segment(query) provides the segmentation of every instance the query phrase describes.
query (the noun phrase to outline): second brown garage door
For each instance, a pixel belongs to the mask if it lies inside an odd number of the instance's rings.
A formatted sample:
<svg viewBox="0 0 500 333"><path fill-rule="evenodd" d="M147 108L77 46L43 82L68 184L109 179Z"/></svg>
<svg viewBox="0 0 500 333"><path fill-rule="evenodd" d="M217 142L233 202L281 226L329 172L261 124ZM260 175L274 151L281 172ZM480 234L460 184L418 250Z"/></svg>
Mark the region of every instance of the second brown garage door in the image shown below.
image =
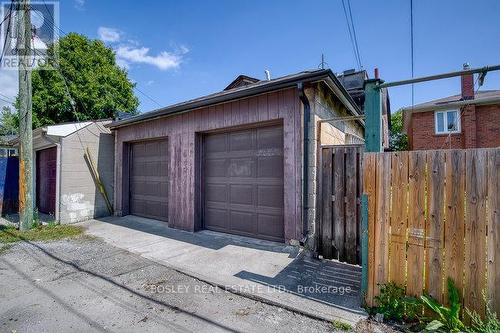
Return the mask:
<svg viewBox="0 0 500 333"><path fill-rule="evenodd" d="M57 151L56 146L52 148L45 149L36 152L36 202L38 211L45 214L55 214L56 198L56 181L57 159Z"/></svg>
<svg viewBox="0 0 500 333"><path fill-rule="evenodd" d="M216 134L209 134L204 137L203 154L204 170L203 174L204 188L204 225L206 229L231 233L276 241L284 241L283 196L283 130L281 126L266 127Z"/></svg>
<svg viewBox="0 0 500 333"><path fill-rule="evenodd" d="M168 218L168 189L169 185L168 178L168 149L167 140L156 140L133 143L130 146L130 214L166 221Z"/></svg>

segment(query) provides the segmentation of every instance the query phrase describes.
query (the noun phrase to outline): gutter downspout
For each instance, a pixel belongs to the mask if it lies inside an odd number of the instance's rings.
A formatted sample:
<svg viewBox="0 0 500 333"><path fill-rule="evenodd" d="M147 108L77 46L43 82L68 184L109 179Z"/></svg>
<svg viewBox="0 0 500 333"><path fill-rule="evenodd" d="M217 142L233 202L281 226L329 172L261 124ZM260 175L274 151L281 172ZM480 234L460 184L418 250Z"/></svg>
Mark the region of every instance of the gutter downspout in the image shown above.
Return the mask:
<svg viewBox="0 0 500 333"><path fill-rule="evenodd" d="M303 179L302 183L303 187L302 194L303 204L303 237L301 241L301 246L305 244L308 237L308 215L309 179L309 135L310 113L310 103L306 95L304 90L304 86L303 82L299 82L297 85L299 96L304 108L303 119Z"/></svg>

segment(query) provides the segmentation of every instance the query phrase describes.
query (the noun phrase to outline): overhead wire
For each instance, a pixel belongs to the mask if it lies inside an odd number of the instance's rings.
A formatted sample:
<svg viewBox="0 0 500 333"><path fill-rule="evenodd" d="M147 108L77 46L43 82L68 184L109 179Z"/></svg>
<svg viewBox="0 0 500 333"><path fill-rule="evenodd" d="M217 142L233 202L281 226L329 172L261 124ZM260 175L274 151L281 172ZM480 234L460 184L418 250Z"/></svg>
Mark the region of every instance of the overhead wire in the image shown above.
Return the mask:
<svg viewBox="0 0 500 333"><path fill-rule="evenodd" d="M357 54L357 50L355 45L354 38L349 19L349 17L345 3L345 0L342 0L342 4L347 26L349 38L351 43L352 48L355 61L356 64L358 68L361 68L361 64L359 58Z"/></svg>

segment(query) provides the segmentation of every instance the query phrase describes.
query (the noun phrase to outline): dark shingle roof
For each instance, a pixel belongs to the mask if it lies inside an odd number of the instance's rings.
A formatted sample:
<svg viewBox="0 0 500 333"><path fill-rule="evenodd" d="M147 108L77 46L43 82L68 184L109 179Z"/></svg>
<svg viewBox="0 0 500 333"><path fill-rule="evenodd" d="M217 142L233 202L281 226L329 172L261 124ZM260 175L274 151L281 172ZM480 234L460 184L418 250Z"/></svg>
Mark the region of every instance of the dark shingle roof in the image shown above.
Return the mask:
<svg viewBox="0 0 500 333"><path fill-rule="evenodd" d="M413 108L417 109L419 108L423 108L435 106L444 105L450 103L461 101L463 100L461 94L457 94L459 95L455 95L442 98L414 105ZM500 97L500 90L486 90L484 91L480 91L475 93L474 100L479 101L482 99L496 97Z"/></svg>

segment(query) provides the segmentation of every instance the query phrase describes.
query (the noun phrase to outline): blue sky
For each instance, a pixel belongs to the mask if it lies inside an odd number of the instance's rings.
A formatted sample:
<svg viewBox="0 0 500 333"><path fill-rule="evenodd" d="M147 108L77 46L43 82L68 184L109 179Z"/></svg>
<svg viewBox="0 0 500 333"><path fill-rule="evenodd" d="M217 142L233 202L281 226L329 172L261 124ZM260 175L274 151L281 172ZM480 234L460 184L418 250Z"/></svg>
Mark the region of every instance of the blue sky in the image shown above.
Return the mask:
<svg viewBox="0 0 500 333"><path fill-rule="evenodd" d="M339 72L356 66L349 38L341 0L277 1L262 0L160 1L63 0L60 4L60 26L66 32L74 31L91 37L104 39L108 45L116 50L121 65L128 67L130 78L136 82L139 89L164 106L221 90L240 73L264 79L264 69L269 69L273 77L318 67L323 52L332 71ZM415 75L420 76L461 69L463 63L468 62L474 67L500 63L500 0L462 0L414 0L415 38ZM379 67L382 79L388 81L410 78L409 0L351 0L353 15L363 66L372 77L373 67ZM460 89L459 78L415 85L415 103L458 93ZM393 110L411 103L410 87L390 89ZM500 72L488 73L485 84L481 89L500 89ZM148 111L158 107L156 103L136 91L141 102L140 111ZM5 87L5 80L0 72L0 91Z"/></svg>

